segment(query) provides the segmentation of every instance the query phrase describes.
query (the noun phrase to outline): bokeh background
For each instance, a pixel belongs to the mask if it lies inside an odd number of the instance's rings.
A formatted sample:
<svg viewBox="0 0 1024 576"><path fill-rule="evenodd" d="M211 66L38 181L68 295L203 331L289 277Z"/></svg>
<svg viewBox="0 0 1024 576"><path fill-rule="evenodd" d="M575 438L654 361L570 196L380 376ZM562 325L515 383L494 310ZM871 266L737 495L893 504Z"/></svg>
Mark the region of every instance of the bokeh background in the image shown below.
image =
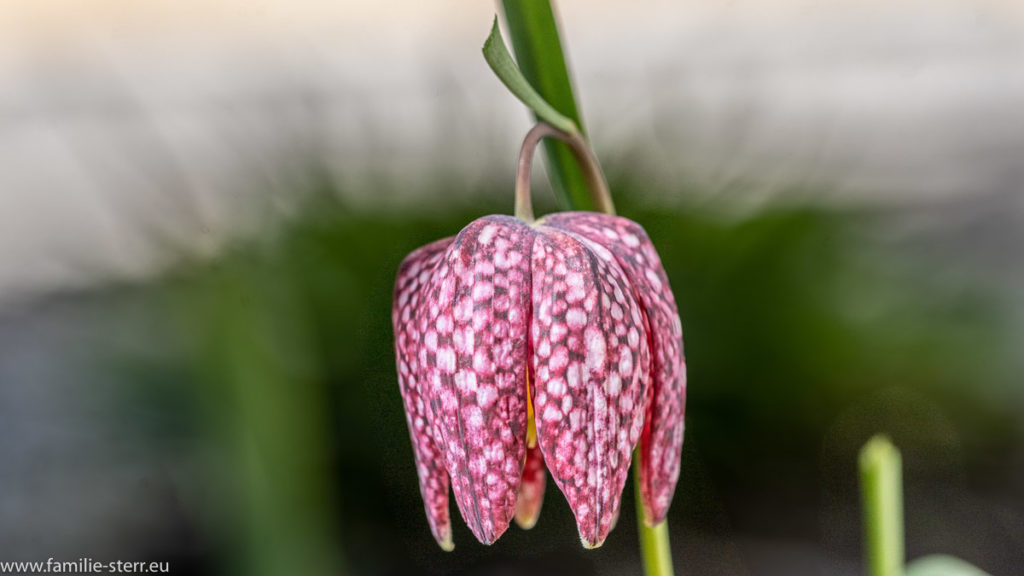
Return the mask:
<svg viewBox="0 0 1024 576"><path fill-rule="evenodd" d="M536 529L510 531L491 548L477 544L454 509L456 551L445 554L432 542L423 513L395 373L389 312L393 275L404 254L487 213L510 213L514 158L529 117L489 72L479 50L497 6L487 2L242 1L47 1L0 3L0 560L169 560L173 574L294 574L639 575L632 489L628 485L619 526L597 552L580 548L569 508L552 482ZM697 0L691 2L564 0L557 3L585 120L621 213L644 224L662 254L684 321L690 387L682 474L669 520L678 575L861 574L856 453L868 436L886 431L904 452L908 556L951 552L998 576L1021 574L1024 560L1024 23L1022 4L996 0L881 1ZM540 211L557 209L540 168L533 188Z"/></svg>

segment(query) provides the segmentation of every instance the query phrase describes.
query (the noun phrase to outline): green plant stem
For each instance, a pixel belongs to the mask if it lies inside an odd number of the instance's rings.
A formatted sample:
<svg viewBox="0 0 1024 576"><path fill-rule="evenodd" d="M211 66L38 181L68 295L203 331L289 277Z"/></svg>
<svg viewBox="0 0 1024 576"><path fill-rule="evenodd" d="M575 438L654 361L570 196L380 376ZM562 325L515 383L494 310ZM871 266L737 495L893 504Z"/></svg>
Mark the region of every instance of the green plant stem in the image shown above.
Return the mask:
<svg viewBox="0 0 1024 576"><path fill-rule="evenodd" d="M640 548L646 576L673 576L673 569L667 521L662 522L654 526L650 526L646 523L640 488L640 451L639 447L634 451L633 460L635 495Z"/></svg>
<svg viewBox="0 0 1024 576"><path fill-rule="evenodd" d="M866 555L870 576L901 576L904 568L904 548L901 455L885 436L878 435L868 441L860 452L859 460Z"/></svg>
<svg viewBox="0 0 1024 576"><path fill-rule="evenodd" d="M502 5L517 63L525 78L548 103L561 114L573 121L582 133L586 133L580 115L562 48L557 21L549 0L503 0ZM595 208L591 202L584 173L574 160L572 151L566 144L552 140L544 142L549 178L553 188L564 209L590 210ZM535 114L535 119L542 120L541 116Z"/></svg>

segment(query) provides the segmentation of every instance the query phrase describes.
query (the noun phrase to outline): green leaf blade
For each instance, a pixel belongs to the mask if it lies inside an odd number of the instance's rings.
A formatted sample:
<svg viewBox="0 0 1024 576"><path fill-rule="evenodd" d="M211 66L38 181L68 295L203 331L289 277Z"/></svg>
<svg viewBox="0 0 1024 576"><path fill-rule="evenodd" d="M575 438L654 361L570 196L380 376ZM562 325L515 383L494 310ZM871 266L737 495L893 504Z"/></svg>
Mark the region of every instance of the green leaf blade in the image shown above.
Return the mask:
<svg viewBox="0 0 1024 576"><path fill-rule="evenodd" d="M561 114L540 95L523 75L508 51L501 36L497 18L495 18L491 32L483 46L483 52L485 59L498 77L509 90L540 119L565 132L574 134L579 133L579 129L573 120Z"/></svg>
<svg viewBox="0 0 1024 576"><path fill-rule="evenodd" d="M562 115L573 121L582 135L587 133L581 118L565 59L556 18L549 0L503 0L502 5L512 45L521 73L543 98ZM590 198L585 178L569 147L563 143L549 139L544 142L546 165L553 189L565 208L580 210L594 210L594 205Z"/></svg>

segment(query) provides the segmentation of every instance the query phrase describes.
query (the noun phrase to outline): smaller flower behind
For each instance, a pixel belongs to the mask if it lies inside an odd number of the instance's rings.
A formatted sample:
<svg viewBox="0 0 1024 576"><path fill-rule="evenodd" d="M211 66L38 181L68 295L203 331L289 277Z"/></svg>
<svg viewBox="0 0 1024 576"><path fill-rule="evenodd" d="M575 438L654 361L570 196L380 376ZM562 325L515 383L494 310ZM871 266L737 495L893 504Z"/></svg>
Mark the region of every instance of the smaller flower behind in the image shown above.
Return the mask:
<svg viewBox="0 0 1024 576"><path fill-rule="evenodd" d="M533 527L539 514L545 483L544 464L573 509L583 546L600 546L615 523L634 448L640 443L641 493L648 523L663 522L678 477L685 403L685 371L680 324L672 293L654 248L639 224L623 218L588 212L566 212L530 224L509 216L486 216L471 223L454 238L433 243L411 253L399 268L393 312L398 372L426 510L435 538L446 551L452 547L447 498L449 481L462 516L479 541L490 545L506 530L513 517L523 528Z"/></svg>

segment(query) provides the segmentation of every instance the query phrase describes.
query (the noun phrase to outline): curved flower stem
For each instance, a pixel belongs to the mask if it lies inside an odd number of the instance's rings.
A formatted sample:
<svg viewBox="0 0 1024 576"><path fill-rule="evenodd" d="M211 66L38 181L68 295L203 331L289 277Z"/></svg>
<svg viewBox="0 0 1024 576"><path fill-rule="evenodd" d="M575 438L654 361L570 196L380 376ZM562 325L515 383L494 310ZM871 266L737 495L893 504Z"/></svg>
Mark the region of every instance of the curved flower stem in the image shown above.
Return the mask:
<svg viewBox="0 0 1024 576"><path fill-rule="evenodd" d="M646 576L674 576L667 521L664 521L653 527L646 523L640 488L640 451L639 447L634 451L633 460L635 496L641 556L643 561Z"/></svg>
<svg viewBox="0 0 1024 576"><path fill-rule="evenodd" d="M532 160L536 147L543 138L549 137L558 139L568 144L583 173L593 204L597 210L606 214L614 215L615 211L608 186L599 164L587 143L579 133L569 133L542 122L534 126L527 134L521 147L517 167L515 191L515 217L531 223L534 219L531 200L530 181Z"/></svg>
<svg viewBox="0 0 1024 576"><path fill-rule="evenodd" d="M538 124L527 133L522 144L518 160L515 184L515 203L514 216L528 223L533 223L535 218L532 207L531 188L532 161L536 147L544 136L539 129L548 125Z"/></svg>

